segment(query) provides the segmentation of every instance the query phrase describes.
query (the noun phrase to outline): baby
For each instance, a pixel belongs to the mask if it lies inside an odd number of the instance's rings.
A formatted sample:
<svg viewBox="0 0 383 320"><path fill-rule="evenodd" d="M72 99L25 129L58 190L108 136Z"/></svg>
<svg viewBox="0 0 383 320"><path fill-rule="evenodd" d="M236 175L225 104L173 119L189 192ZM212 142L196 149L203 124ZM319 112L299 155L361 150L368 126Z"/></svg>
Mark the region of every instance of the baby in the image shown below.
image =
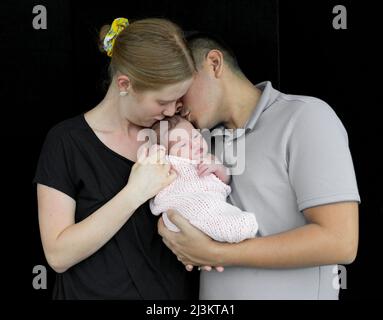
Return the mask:
<svg viewBox="0 0 383 320"><path fill-rule="evenodd" d="M193 225L217 241L226 242L238 242L255 236L258 230L258 225L254 214L243 211L225 201L231 190L229 185L230 179L227 168L217 161L214 156L208 153L208 146L201 134L195 129L191 123L180 116L176 115L168 119L167 127L168 131L160 130L160 121L151 128L157 133L157 143L165 146L167 153L167 159L177 173L176 180L157 194L150 202L151 211L155 215L162 215L164 222L168 229L178 232L180 230L167 218L166 211L170 209L174 209L184 216Z"/></svg>

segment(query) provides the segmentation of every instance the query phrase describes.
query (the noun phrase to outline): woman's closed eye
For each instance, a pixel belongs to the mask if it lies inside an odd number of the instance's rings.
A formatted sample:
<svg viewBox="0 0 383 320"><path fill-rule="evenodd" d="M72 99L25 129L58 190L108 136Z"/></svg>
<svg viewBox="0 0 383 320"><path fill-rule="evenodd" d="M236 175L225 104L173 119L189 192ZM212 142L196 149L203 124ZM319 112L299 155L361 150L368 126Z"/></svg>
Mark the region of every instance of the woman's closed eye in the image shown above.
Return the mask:
<svg viewBox="0 0 383 320"><path fill-rule="evenodd" d="M159 105L164 106L166 106L170 104L176 102L174 101L159 101L159 103L158 101Z"/></svg>

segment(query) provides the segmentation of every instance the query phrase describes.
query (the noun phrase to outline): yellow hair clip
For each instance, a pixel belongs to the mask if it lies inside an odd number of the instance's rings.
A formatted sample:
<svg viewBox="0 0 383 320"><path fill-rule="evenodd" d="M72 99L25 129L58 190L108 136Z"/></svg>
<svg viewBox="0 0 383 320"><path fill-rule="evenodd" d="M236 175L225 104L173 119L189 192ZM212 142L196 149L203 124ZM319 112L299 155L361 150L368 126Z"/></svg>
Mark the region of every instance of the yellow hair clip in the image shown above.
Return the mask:
<svg viewBox="0 0 383 320"><path fill-rule="evenodd" d="M124 18L115 18L113 22L110 29L106 35L104 39L103 47L109 57L111 57L115 40L119 33L126 28L129 24L129 23L128 19Z"/></svg>

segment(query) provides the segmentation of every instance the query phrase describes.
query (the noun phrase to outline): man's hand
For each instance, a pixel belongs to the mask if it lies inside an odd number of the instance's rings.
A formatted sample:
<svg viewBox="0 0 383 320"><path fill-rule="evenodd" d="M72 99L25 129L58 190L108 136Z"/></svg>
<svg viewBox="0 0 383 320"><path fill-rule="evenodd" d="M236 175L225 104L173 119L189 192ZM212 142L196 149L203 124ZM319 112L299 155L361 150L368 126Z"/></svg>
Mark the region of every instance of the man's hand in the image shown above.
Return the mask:
<svg viewBox="0 0 383 320"><path fill-rule="evenodd" d="M167 229L163 222L162 216L158 222L158 231L167 247L177 256L178 260L183 263L188 271L191 271L193 266L204 266L203 270L211 271L211 266L217 266L217 271L223 271L223 267L220 268L216 250L218 244L198 229L193 226L184 218L180 214L173 210L169 210L167 213L168 219L180 229L180 232L173 232Z"/></svg>
<svg viewBox="0 0 383 320"><path fill-rule="evenodd" d="M215 242L200 231L189 224L187 220L178 214L169 211L170 220L180 228L181 232L175 233L166 229L161 219L159 223L159 232L163 237L165 243L178 257L185 265L204 266L216 266L225 265L261 268L297 268L337 264L348 264L353 262L357 254L358 240L358 202L342 202L318 206L304 210L305 217L308 221L306 225L275 234L246 240L236 244Z"/></svg>

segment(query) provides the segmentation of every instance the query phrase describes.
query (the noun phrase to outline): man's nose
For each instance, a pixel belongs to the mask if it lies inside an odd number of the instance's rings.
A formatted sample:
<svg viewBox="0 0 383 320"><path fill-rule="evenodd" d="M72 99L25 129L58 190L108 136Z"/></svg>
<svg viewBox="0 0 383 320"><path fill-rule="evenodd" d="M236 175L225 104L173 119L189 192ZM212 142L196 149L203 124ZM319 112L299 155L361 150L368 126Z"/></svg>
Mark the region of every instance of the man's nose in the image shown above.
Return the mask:
<svg viewBox="0 0 383 320"><path fill-rule="evenodd" d="M181 99L180 99L176 101L176 113L179 113L183 108L183 103Z"/></svg>
<svg viewBox="0 0 383 320"><path fill-rule="evenodd" d="M179 110L179 114L180 116L185 118L189 115L190 111L189 108L188 108L184 105L182 105Z"/></svg>

